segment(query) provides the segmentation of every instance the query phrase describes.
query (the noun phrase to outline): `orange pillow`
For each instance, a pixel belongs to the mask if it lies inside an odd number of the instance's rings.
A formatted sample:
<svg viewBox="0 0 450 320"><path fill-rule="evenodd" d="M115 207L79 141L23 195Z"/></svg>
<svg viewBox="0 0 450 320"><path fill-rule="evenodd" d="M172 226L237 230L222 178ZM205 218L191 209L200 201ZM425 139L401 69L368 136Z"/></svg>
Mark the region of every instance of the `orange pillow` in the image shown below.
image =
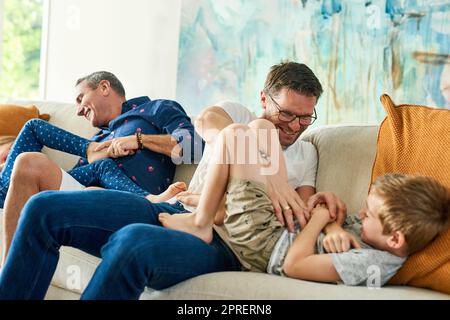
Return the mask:
<svg viewBox="0 0 450 320"><path fill-rule="evenodd" d="M40 115L37 107L33 105L27 106L22 106L6 104L0 104L0 136L17 136L24 124L29 120L35 118L39 118L48 121L50 117L48 114L44 114Z"/></svg>
<svg viewBox="0 0 450 320"><path fill-rule="evenodd" d="M372 171L372 182L379 176L393 172L409 174L426 175L434 178L450 190L450 110L413 105L400 105L396 106L388 95L382 95L381 101L388 115L380 126L377 145L377 152ZM439 236L424 249L410 256L402 267L389 283L425 287L450 294L450 229Z"/></svg>

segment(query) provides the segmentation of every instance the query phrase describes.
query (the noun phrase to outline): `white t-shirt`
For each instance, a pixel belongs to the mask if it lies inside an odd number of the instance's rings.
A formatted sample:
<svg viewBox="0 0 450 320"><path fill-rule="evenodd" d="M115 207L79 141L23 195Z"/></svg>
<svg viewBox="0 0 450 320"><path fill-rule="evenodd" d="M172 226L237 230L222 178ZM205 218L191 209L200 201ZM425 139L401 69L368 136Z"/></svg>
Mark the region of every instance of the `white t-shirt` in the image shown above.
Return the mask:
<svg viewBox="0 0 450 320"><path fill-rule="evenodd" d="M310 186L315 187L315 181L317 166L317 153L313 144L298 139L295 143L288 147L284 152L288 177L288 183L295 189L301 186ZM214 105L223 108L233 121L235 123L247 124L256 119L256 115L241 104L229 101L222 101ZM191 180L189 187L189 191L196 193L201 193L205 180L207 169L212 153L212 149L206 144L202 158ZM186 206L187 209L193 209Z"/></svg>

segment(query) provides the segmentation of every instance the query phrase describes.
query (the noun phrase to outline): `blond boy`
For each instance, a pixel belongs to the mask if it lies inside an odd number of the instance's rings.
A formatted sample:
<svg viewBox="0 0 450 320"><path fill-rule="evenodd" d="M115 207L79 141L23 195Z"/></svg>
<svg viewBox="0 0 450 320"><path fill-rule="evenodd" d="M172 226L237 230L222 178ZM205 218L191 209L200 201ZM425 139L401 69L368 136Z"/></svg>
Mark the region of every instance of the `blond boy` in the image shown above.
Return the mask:
<svg viewBox="0 0 450 320"><path fill-rule="evenodd" d="M388 174L377 179L372 186L365 205L359 212L359 218L353 215L347 219L342 228L336 225L328 234L326 239L322 240L324 236L321 232L330 221L330 216L326 207L318 206L312 212L312 218L292 243L293 236L284 232L274 248L268 267L268 273L282 274L294 278L324 282L342 282L347 285L382 286L392 278L409 255L424 248L428 244L440 233L448 228L450 217L450 196L448 190L430 177L395 174ZM350 239L353 247L350 251L347 239L339 248L339 241L329 242L334 234L340 234L335 238Z"/></svg>

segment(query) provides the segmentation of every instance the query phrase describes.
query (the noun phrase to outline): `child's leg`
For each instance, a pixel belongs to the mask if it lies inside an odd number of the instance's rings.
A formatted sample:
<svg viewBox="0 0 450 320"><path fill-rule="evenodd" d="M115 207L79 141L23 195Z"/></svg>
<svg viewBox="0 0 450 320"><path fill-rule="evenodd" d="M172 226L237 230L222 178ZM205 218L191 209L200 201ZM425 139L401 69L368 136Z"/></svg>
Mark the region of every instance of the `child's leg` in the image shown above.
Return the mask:
<svg viewBox="0 0 450 320"><path fill-rule="evenodd" d="M256 138L252 130L246 125L242 125L234 124L222 130L215 144L214 155L209 165L208 170L196 213L171 215L165 214L160 214L160 221L166 227L187 232L197 236L206 242L210 242L212 238L212 229L215 215L223 198L230 178L245 179L265 183L267 179L260 174L260 169L259 160L255 163L247 161L250 157L252 151L250 145L256 145ZM235 136L239 129L247 138L243 144L244 148L240 142L243 136ZM238 159L245 159L244 163L239 163Z"/></svg>
<svg viewBox="0 0 450 320"><path fill-rule="evenodd" d="M71 154L78 155L82 157L86 157L86 150L90 141L81 137L75 135L54 126L40 119L32 119L25 124L11 149L2 172L1 173L1 186L7 190L9 183L14 162L18 155L24 152L40 152L44 146Z"/></svg>
<svg viewBox="0 0 450 320"><path fill-rule="evenodd" d="M168 200L180 192L186 190L186 184L183 182L178 182L170 185L168 189L159 195L152 195L147 191L143 189L139 186L122 171L112 159L107 158L79 167L72 169L68 173L79 182L85 186L99 186L106 189L110 189L130 192L144 196L150 201L156 203Z"/></svg>
<svg viewBox="0 0 450 320"><path fill-rule="evenodd" d="M267 176L276 175L280 177L287 182L288 180L287 172L284 155L279 140L278 134L276 128L270 121L263 119L257 119L248 124L249 128L253 131L257 138L257 145L262 157L261 162L262 174Z"/></svg>
<svg viewBox="0 0 450 320"><path fill-rule="evenodd" d="M80 183L86 186L99 186L106 189L110 189L130 192L144 196L148 196L150 193L139 186L122 171L112 159L108 158L107 159L99 160L84 166L78 167L71 170L68 173Z"/></svg>

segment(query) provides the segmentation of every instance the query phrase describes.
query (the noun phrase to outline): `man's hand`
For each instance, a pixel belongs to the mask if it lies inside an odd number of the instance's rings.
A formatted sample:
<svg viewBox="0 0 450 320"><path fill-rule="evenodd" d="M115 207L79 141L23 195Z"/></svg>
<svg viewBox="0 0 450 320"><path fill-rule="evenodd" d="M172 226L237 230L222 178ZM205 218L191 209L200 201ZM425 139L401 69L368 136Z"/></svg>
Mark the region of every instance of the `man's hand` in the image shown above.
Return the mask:
<svg viewBox="0 0 450 320"><path fill-rule="evenodd" d="M138 148L138 144L135 136L130 136L122 137L100 143L95 150L96 151L107 149L108 156L112 158L117 158L126 156L133 155Z"/></svg>
<svg viewBox="0 0 450 320"><path fill-rule="evenodd" d="M332 192L318 192L309 198L308 203L307 210L310 211L318 204L325 204L329 211L332 218L336 220L336 222L342 225L346 218L347 207L344 202L337 197L337 195Z"/></svg>
<svg viewBox="0 0 450 320"><path fill-rule="evenodd" d="M268 176L268 194L272 202L276 216L281 223L288 228L289 232L294 232L294 215L297 219L303 229L304 228L310 216L306 206L300 197L290 185L277 176Z"/></svg>
<svg viewBox="0 0 450 320"><path fill-rule="evenodd" d="M326 235L323 240L323 244L324 248L327 253L334 253L347 252L351 247L356 248L361 248L356 237L346 231L336 224Z"/></svg>
<svg viewBox="0 0 450 320"><path fill-rule="evenodd" d="M193 193L189 191L183 191L185 192L181 192L176 195L176 199L184 204L188 206L195 207L195 209L198 205L200 197L200 194L196 193Z"/></svg>

